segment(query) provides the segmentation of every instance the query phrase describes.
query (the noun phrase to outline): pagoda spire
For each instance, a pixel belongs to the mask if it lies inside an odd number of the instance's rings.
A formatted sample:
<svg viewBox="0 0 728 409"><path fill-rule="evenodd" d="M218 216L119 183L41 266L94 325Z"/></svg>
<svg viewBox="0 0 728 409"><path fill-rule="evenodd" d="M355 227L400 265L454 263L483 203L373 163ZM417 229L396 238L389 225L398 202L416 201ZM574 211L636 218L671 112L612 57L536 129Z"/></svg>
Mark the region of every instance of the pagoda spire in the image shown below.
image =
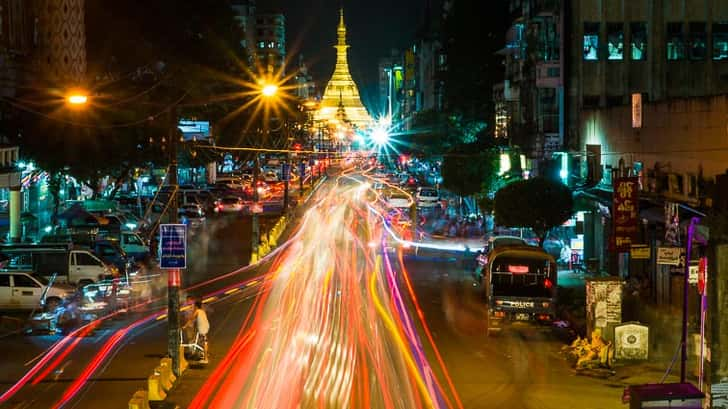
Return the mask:
<svg viewBox="0 0 728 409"><path fill-rule="evenodd" d="M336 64L331 78L327 84L321 103L321 108L315 116L315 120L335 120L338 112L343 111L345 117L360 129L364 129L373 122L366 109L362 104L357 86L350 74L348 63L348 47L346 36L347 29L344 18L343 6L339 11L339 20L337 28L337 41L334 46L336 50Z"/></svg>

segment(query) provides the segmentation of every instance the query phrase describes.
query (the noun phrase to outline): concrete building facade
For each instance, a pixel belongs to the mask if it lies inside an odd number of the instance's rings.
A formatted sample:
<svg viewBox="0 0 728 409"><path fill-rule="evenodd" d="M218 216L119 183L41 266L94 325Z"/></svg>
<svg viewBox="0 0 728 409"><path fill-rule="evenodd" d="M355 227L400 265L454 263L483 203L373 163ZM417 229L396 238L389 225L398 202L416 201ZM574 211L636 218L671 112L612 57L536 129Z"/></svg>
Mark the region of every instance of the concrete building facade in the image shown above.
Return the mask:
<svg viewBox="0 0 728 409"><path fill-rule="evenodd" d="M494 86L493 92L496 114L496 137L509 137L513 145L518 145L531 159L551 158L553 152L563 149L564 138L564 119L563 56L563 11L561 1L527 0L512 0L509 5L512 22L506 34L506 45L497 53L504 57L505 77L503 82Z"/></svg>
<svg viewBox="0 0 728 409"><path fill-rule="evenodd" d="M285 16L281 13L260 13L256 15L256 24L255 28L256 38L256 53L257 64L267 73L285 72L286 55Z"/></svg>
<svg viewBox="0 0 728 409"><path fill-rule="evenodd" d="M632 94L640 93L645 102L654 102L677 98L708 96L728 93L728 2L721 0L570 0L567 8L569 60L567 74L568 100L568 139L571 147L576 148L583 136L579 132L580 112L585 109L626 105L630 103Z"/></svg>

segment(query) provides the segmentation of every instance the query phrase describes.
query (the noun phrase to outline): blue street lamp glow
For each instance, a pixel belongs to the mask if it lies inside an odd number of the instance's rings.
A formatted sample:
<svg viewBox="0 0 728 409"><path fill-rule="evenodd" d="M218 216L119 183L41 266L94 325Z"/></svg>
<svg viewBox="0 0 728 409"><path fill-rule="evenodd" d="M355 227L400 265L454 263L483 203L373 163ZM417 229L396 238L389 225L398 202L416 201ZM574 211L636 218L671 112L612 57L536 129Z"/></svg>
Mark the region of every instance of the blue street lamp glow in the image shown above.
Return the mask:
<svg viewBox="0 0 728 409"><path fill-rule="evenodd" d="M377 127L372 131L371 138L372 142L376 145L385 145L388 143L389 137L388 133L386 129L382 127Z"/></svg>

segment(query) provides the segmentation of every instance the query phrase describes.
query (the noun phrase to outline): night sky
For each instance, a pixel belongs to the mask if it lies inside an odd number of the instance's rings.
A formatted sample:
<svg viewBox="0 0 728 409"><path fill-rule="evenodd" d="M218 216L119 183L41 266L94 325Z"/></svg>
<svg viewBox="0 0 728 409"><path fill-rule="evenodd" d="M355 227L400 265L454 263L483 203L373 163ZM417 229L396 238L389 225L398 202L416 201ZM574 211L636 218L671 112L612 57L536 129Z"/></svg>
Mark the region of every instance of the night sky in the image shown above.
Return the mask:
<svg viewBox="0 0 728 409"><path fill-rule="evenodd" d="M412 44L418 24L422 18L425 0L343 0L348 43L352 46L349 50L349 64L352 75L359 86L363 101L368 108L375 109L378 90L377 78L377 68L379 59L390 54L392 48L402 48ZM289 55L301 52L318 86L323 87L334 69L335 57L336 27L338 23L338 10L342 3L342 0L278 0L276 4L266 6L272 0L258 0L258 9L262 10L268 7L277 8L285 14L286 18L287 51Z"/></svg>

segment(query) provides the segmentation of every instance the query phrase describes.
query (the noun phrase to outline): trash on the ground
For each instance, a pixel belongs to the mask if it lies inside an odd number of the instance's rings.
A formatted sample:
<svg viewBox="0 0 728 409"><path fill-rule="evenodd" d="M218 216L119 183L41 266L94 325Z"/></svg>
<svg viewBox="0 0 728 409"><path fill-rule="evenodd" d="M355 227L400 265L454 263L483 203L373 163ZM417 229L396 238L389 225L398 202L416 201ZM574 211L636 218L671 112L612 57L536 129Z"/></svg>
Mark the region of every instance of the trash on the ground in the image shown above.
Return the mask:
<svg viewBox="0 0 728 409"><path fill-rule="evenodd" d="M579 337L569 345L562 348L562 351L572 363L577 371L581 370L603 368L611 368L614 352L612 343L603 339L601 335L601 331L598 329L591 333L591 340Z"/></svg>

